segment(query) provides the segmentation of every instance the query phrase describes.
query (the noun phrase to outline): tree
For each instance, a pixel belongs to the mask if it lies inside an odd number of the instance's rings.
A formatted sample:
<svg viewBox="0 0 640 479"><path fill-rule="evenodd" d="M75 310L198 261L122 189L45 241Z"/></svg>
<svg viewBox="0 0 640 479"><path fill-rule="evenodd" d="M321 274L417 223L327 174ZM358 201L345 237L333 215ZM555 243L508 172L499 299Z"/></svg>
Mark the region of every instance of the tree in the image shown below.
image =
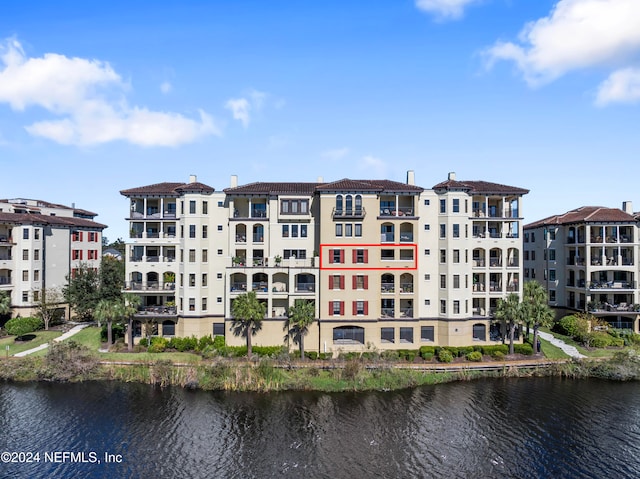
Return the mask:
<svg viewBox="0 0 640 479"><path fill-rule="evenodd" d="M10 313L11 313L11 298L10 294L6 291L0 291L0 316L6 315Z"/></svg>
<svg viewBox="0 0 640 479"><path fill-rule="evenodd" d="M102 258L99 273L99 298L111 301L121 300L125 278L124 263L110 256L106 256Z"/></svg>
<svg viewBox="0 0 640 479"><path fill-rule="evenodd" d="M521 305L518 295L516 293L512 293L504 300L500 299L497 306L495 316L499 320L504 324L508 324L509 330L509 354L514 354L514 338L516 326L522 324L524 315L524 309Z"/></svg>
<svg viewBox="0 0 640 479"><path fill-rule="evenodd" d="M11 335L15 335L18 340L24 336L37 330L41 329L43 325L42 321L38 318L32 317L18 317L10 320L5 324L5 328L7 332Z"/></svg>
<svg viewBox="0 0 640 479"><path fill-rule="evenodd" d="M40 291L39 301L36 302L36 306L38 310L38 314L44 322L44 329L48 331L51 320L55 318L57 311L60 310L61 306L64 302L64 296L62 290L59 288L54 287L50 288L42 288Z"/></svg>
<svg viewBox="0 0 640 479"><path fill-rule="evenodd" d="M112 329L113 321L117 320L123 316L124 305L120 300L110 301L112 300L102 299L98 303L95 309L95 316L98 321L105 321L107 325L107 342L110 348L113 342L113 338Z"/></svg>
<svg viewBox="0 0 640 479"><path fill-rule="evenodd" d="M288 317L289 319L285 325L285 329L287 329L287 337L291 337L294 341L294 343L299 345L301 358L304 361L304 337L308 334L310 325L315 321L315 306L313 301L296 300L295 305L288 310Z"/></svg>
<svg viewBox="0 0 640 479"><path fill-rule="evenodd" d="M233 317L232 328L234 336L242 336L246 338L247 348L247 354L250 359L252 355L252 348L251 339L262 327L262 321L265 315L266 305L258 300L255 292L251 291L240 295L233 301L231 312Z"/></svg>
<svg viewBox="0 0 640 479"><path fill-rule="evenodd" d="M89 321L93 319L94 307L99 300L99 295L98 291L99 285L99 274L93 269L88 267L85 263L81 263L75 274L71 277L67 277L68 284L63 290L65 298L75 313L77 318L83 321Z"/></svg>
<svg viewBox="0 0 640 479"><path fill-rule="evenodd" d="M127 336L128 350L132 352L133 346L133 318L136 313L141 302L140 296L131 293L127 293L123 295L124 306L123 311L123 315L127 320Z"/></svg>
<svg viewBox="0 0 640 479"><path fill-rule="evenodd" d="M538 335L539 327L551 325L554 319L554 313L548 305L548 299L547 294L543 286L536 281L529 281L524 284L523 296L523 305L526 317L527 324L532 323L534 332L533 347L535 352L539 354L538 345Z"/></svg>

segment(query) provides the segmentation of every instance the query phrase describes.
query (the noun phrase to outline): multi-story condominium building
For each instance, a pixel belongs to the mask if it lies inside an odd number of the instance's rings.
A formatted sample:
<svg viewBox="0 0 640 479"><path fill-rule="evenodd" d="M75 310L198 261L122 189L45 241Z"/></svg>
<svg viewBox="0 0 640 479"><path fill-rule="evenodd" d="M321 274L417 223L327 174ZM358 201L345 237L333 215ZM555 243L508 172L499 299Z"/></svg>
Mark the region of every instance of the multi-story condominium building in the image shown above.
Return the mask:
<svg viewBox="0 0 640 479"><path fill-rule="evenodd" d="M384 180L341 180L333 182L299 183L255 183L239 186L234 175L230 187L220 193L191 179L191 183L163 183L120 192L131 199L131 240L127 252L127 288L143 296L145 315L154 314L162 325L158 334L194 335L225 334L228 344L242 344L244 340L230 335L232 300L246 292L254 290L268 311L262 328L254 340L254 344L282 345L287 311L298 300L315 301L317 322L305 340L307 349L328 352L357 350L418 348L421 344L456 345L491 342L492 315L498 300L511 292L521 292L521 200L527 190L492 183L456 181L455 176L429 190L415 185L413 172L408 173L406 183Z"/></svg>
<svg viewBox="0 0 640 479"><path fill-rule="evenodd" d="M618 327L633 329L638 332L638 314L640 299L638 285L638 265L640 238L638 226L638 215L633 213L631 202L624 202L622 209L598 207L581 207L563 214L551 216L525 226L524 249L524 280L535 280L544 285L548 293L550 305L558 309L560 315L576 311L589 312Z"/></svg>
<svg viewBox="0 0 640 479"><path fill-rule="evenodd" d="M12 315L28 316L34 314L43 289L59 289L67 285L67 279L83 264L90 268L99 269L102 246L102 230L107 227L92 220L98 215L88 211L38 200L24 199L0 200L0 290L8 291L11 297Z"/></svg>

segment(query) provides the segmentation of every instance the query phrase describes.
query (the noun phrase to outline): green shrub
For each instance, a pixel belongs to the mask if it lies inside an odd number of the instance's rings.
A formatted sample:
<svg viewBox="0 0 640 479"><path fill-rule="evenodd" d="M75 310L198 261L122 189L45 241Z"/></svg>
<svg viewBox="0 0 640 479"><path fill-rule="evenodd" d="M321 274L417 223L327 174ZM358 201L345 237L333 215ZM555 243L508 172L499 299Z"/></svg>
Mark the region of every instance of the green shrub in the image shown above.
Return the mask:
<svg viewBox="0 0 640 479"><path fill-rule="evenodd" d="M206 349L214 344L214 339L210 336L203 336L198 339L198 343L196 349L196 351L200 352Z"/></svg>
<svg viewBox="0 0 640 479"><path fill-rule="evenodd" d="M333 355L332 353L319 353L318 358L321 360L325 360L332 359Z"/></svg>
<svg viewBox="0 0 640 479"><path fill-rule="evenodd" d="M379 358L379 353L378 353L374 351L366 351L361 354L361 358L365 360L374 360L378 358Z"/></svg>
<svg viewBox="0 0 640 479"><path fill-rule="evenodd" d="M18 317L8 320L5 324L5 328L8 333L15 336L20 337L38 330L43 328L44 324L41 319L33 317Z"/></svg>
<svg viewBox="0 0 640 479"><path fill-rule="evenodd" d="M441 362L445 363L449 363L453 361L453 354L447 349L442 348L438 353L438 360Z"/></svg>
<svg viewBox="0 0 640 479"><path fill-rule="evenodd" d="M514 344L514 353L516 354L529 355L533 355L533 349L532 345L528 343L523 343L525 344Z"/></svg>
<svg viewBox="0 0 640 479"><path fill-rule="evenodd" d="M402 350L397 350L398 358L409 362L413 362L418 354L418 351L413 350L401 349Z"/></svg>
<svg viewBox="0 0 640 479"><path fill-rule="evenodd" d="M120 338L125 338L125 325L122 323L112 323L112 336L114 341ZM107 331L107 325L103 324L101 331L100 336L102 342L106 342L108 334Z"/></svg>
<svg viewBox="0 0 640 479"><path fill-rule="evenodd" d="M424 353L420 356L426 361L431 361L433 359L434 355L433 353Z"/></svg>
<svg viewBox="0 0 640 479"><path fill-rule="evenodd" d="M156 336L151 338L151 344L147 352L154 353L159 353L165 351L169 342L166 338Z"/></svg>
<svg viewBox="0 0 640 479"><path fill-rule="evenodd" d="M194 336L189 337L174 337L170 339L167 345L168 348L173 349L180 352L192 351L196 351L198 347L198 339Z"/></svg>
<svg viewBox="0 0 640 479"><path fill-rule="evenodd" d="M465 357L469 355L470 353L474 352L474 347L472 346L467 346L465 347L458 347L458 357Z"/></svg>
<svg viewBox="0 0 640 479"><path fill-rule="evenodd" d="M482 346L481 349L482 354L491 356L493 357L496 352L500 352L503 356L509 353L509 349L508 345L504 344L499 344L501 345Z"/></svg>
<svg viewBox="0 0 640 479"><path fill-rule="evenodd" d="M419 350L420 356L424 358L422 359L427 359L426 356L428 355L430 360L434 355L435 353L435 347L433 346L422 346Z"/></svg>
<svg viewBox="0 0 640 479"><path fill-rule="evenodd" d="M502 351L496 350L491 355L491 357L495 360L501 361L504 360L505 356L505 355Z"/></svg>
<svg viewBox="0 0 640 479"><path fill-rule="evenodd" d="M625 346L625 340L622 338L611 338L611 346L621 348Z"/></svg>
<svg viewBox="0 0 640 479"><path fill-rule="evenodd" d="M282 353L285 348L282 346L253 346L252 349L253 354L263 357L277 357L281 353ZM299 358L299 353L298 356Z"/></svg>
<svg viewBox="0 0 640 479"><path fill-rule="evenodd" d="M589 322L586 317L579 315L569 315L560 319L560 320L557 324L556 330L562 334L569 336L580 342L586 342L589 338Z"/></svg>
<svg viewBox="0 0 640 479"><path fill-rule="evenodd" d="M219 350L224 348L225 346L225 337L223 336L218 335L217 337L216 335L213 341L213 346L214 348Z"/></svg>
<svg viewBox="0 0 640 479"><path fill-rule="evenodd" d="M472 351L466 355L466 359L469 361L476 362L480 362L482 359L482 353L478 351Z"/></svg>
<svg viewBox="0 0 640 479"><path fill-rule="evenodd" d="M590 346L596 348L606 348L612 344L613 337L606 333L600 332L595 332L597 333L592 333L588 335L587 339ZM624 340L622 340L622 341L624 345Z"/></svg>
<svg viewBox="0 0 640 479"><path fill-rule="evenodd" d="M314 351L305 351L305 357L312 360L316 360L318 357L318 353Z"/></svg>
<svg viewBox="0 0 640 479"><path fill-rule="evenodd" d="M386 350L381 353L381 357L383 360L390 361L396 361L400 358L399 357L398 351L394 350Z"/></svg>
<svg viewBox="0 0 640 479"><path fill-rule="evenodd" d="M347 353L340 353L338 357L339 359L343 359L349 361L360 358L360 353L358 352L349 352Z"/></svg>

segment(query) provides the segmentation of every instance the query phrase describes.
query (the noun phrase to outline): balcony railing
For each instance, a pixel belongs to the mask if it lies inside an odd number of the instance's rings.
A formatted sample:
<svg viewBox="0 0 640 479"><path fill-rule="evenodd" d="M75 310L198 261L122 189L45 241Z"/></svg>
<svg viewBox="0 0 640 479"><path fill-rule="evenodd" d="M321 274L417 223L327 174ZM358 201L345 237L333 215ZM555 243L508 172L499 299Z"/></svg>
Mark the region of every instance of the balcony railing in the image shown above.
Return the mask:
<svg viewBox="0 0 640 479"><path fill-rule="evenodd" d="M260 243L264 242L264 235L259 233L255 234L253 234L253 242L256 243Z"/></svg>
<svg viewBox="0 0 640 479"><path fill-rule="evenodd" d="M483 259L474 258L473 261L473 266L476 267L484 267L485 265L485 260Z"/></svg>
<svg viewBox="0 0 640 479"><path fill-rule="evenodd" d="M394 293L395 289L395 285L394 283L384 282L382 283L381 284L381 293Z"/></svg>
<svg viewBox="0 0 640 479"><path fill-rule="evenodd" d="M489 262L490 267L501 267L502 265L502 261L499 259L490 259L490 264Z"/></svg>
<svg viewBox="0 0 640 479"><path fill-rule="evenodd" d="M502 285L499 283L491 283L490 286L489 290L492 292L501 292L502 290Z"/></svg>
<svg viewBox="0 0 640 479"><path fill-rule="evenodd" d="M141 315L164 316L174 316L178 313L175 306L143 306L138 309L138 314Z"/></svg>
<svg viewBox="0 0 640 479"><path fill-rule="evenodd" d="M414 284L410 282L400 283L400 293L413 293L414 291Z"/></svg>
<svg viewBox="0 0 640 479"><path fill-rule="evenodd" d="M390 232L391 233L382 233L381 236L381 242L383 243L387 242L389 243L393 243L394 241L394 233Z"/></svg>
<svg viewBox="0 0 640 479"><path fill-rule="evenodd" d="M605 281L601 282L596 281L587 283L587 288L590 289L636 289L636 281L631 282L625 281Z"/></svg>
<svg viewBox="0 0 640 479"><path fill-rule="evenodd" d="M472 290L475 292L484 292L486 287L484 283L476 283L475 285L474 283Z"/></svg>
<svg viewBox="0 0 640 479"><path fill-rule="evenodd" d="M401 232L400 235L400 242L402 243L404 242L409 243L413 242L414 236L412 232Z"/></svg>
<svg viewBox="0 0 640 479"><path fill-rule="evenodd" d="M4 277L0 277L0 285L11 285L12 283L12 278Z"/></svg>
<svg viewBox="0 0 640 479"><path fill-rule="evenodd" d="M393 308L381 308L381 317L384 318L394 318L395 316L395 312Z"/></svg>
<svg viewBox="0 0 640 479"><path fill-rule="evenodd" d="M392 207L387 208L380 208L380 217L386 217L384 218L395 217L401 217L405 216L412 217L414 216L414 207L397 207L399 208Z"/></svg>
<svg viewBox="0 0 640 479"><path fill-rule="evenodd" d="M231 284L230 289L231 292L240 292L238 293L246 292L247 287L247 283L245 282L235 282Z"/></svg>
<svg viewBox="0 0 640 479"><path fill-rule="evenodd" d="M171 291L175 290L175 283L171 282L167 282L163 283L159 282L142 282L132 281L125 283L125 289L135 291Z"/></svg>
<svg viewBox="0 0 640 479"><path fill-rule="evenodd" d="M332 214L332 218L364 218L366 213L364 208L355 208L347 209L343 208L339 209L333 208Z"/></svg>
<svg viewBox="0 0 640 479"><path fill-rule="evenodd" d="M296 283L295 288L295 292L301 293L304 292L315 292L315 283Z"/></svg>
<svg viewBox="0 0 640 479"><path fill-rule="evenodd" d="M404 308L406 309L401 309L401 317L404 318L413 318L413 309L411 308Z"/></svg>

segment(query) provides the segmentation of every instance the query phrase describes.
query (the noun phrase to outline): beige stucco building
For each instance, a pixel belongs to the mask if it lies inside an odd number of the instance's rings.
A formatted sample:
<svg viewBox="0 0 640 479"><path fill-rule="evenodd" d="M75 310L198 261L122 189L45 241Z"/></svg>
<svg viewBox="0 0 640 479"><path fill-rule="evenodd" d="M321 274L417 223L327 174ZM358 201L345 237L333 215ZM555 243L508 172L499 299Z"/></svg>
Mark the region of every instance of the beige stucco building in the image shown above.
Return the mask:
<svg viewBox="0 0 640 479"><path fill-rule="evenodd" d="M97 270L100 264L102 248L102 230L107 227L93 220L97 214L81 209L50 203L46 201L20 198L16 199L0 200L0 289L8 292L11 296L12 316L30 316L36 313L36 305L40 300L43 289L61 289L67 284L67 280L82 264Z"/></svg>
<svg viewBox="0 0 640 479"><path fill-rule="evenodd" d="M429 190L416 185L411 170L405 183L386 180L341 180L327 183L320 177L316 183L262 182L240 185L236 176L222 193L191 178L189 183L164 183L121 191L131 202L130 224L131 236L127 250L127 289L143 296L143 315L156 315L161 335L225 335L228 344L241 345L245 340L230 334L232 300L248 291L255 291L267 312L261 331L252 339L255 345L282 345L287 311L298 300L314 301L317 319L305 340L305 349L333 353L364 350L416 349L425 344L440 345L488 344L497 339L491 335L492 315L499 299L511 292L521 292L522 198L528 190L485 182L456 180L454 174Z"/></svg>

